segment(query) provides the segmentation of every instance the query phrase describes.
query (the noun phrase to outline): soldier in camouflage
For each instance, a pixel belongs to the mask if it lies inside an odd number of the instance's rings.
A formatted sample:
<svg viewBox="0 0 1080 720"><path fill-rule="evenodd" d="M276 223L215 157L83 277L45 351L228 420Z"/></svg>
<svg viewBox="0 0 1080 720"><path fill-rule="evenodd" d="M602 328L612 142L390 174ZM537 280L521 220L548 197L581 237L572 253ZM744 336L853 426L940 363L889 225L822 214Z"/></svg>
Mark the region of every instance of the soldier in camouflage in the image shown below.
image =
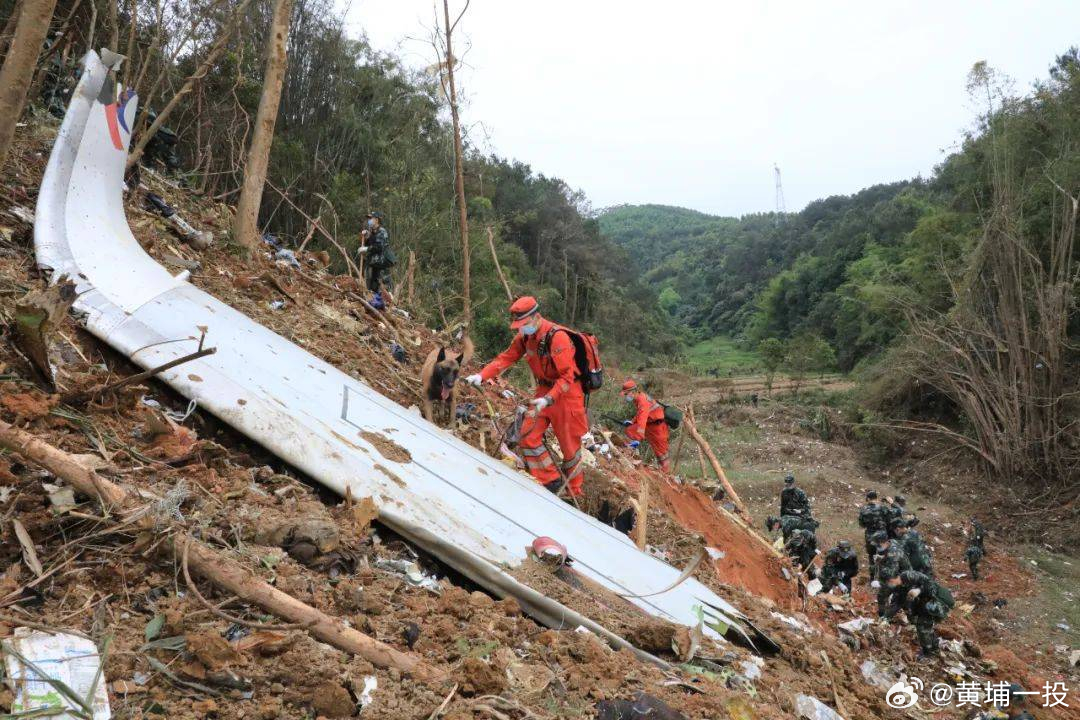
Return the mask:
<svg viewBox="0 0 1080 720"><path fill-rule="evenodd" d="M913 570L933 577L932 557L928 548L918 531L913 528L918 522L913 519L909 519L897 526L896 542L900 544Z"/></svg>
<svg viewBox="0 0 1080 720"><path fill-rule="evenodd" d="M799 515L784 515L778 519L773 516L769 516L766 521L766 527L769 532L773 532L778 526L781 530L783 541L786 544L795 530L805 530L814 534L819 526L819 522L812 518Z"/></svg>
<svg viewBox="0 0 1080 720"><path fill-rule="evenodd" d="M780 494L780 516L797 515L808 517L812 516L809 499L804 491L795 485L795 477L791 474L787 474L784 479L785 486Z"/></svg>
<svg viewBox="0 0 1080 720"><path fill-rule="evenodd" d="M805 571L811 567L813 560L817 553L817 543L815 533L804 529L795 529L785 545L785 551L797 564L801 571Z"/></svg>
<svg viewBox="0 0 1080 720"><path fill-rule="evenodd" d="M392 290L392 281L390 270L396 263L396 257L391 248L387 229L382 224L383 216L381 212L376 211L368 213L365 226L361 233L361 244L357 252L365 257L364 270L367 285L369 290L376 293Z"/></svg>
<svg viewBox="0 0 1080 720"><path fill-rule="evenodd" d="M865 547L868 557L869 572L871 579L876 577L876 559L877 550L875 545L871 540L871 536L878 531L886 531L885 514L883 506L877 502L878 495L876 491L871 490L866 493L867 502L860 510L858 518L859 525L864 529L865 541Z"/></svg>
<svg viewBox="0 0 1080 720"><path fill-rule="evenodd" d="M845 593L850 594L853 577L858 573L859 562L850 542L844 539L836 546L827 552L821 574L822 592L828 592L834 587L839 585L843 587Z"/></svg>
<svg viewBox="0 0 1080 720"><path fill-rule="evenodd" d="M911 568L906 556L898 544L890 539L885 530L878 530L870 537L871 541L876 547L877 558L878 612L880 618L891 619L900 609L901 586L900 575Z"/></svg>
<svg viewBox="0 0 1080 720"><path fill-rule="evenodd" d="M952 594L928 575L912 570L908 570L900 574L901 585L906 595L909 618L914 625L920 646L919 660L939 654L938 641L935 625L946 617L954 605Z"/></svg>
<svg viewBox="0 0 1080 720"><path fill-rule="evenodd" d="M971 576L973 580L980 580L979 569L979 564L982 560L984 556L984 550L979 546L971 542L965 550L965 559L968 565Z"/></svg>
<svg viewBox="0 0 1080 720"><path fill-rule="evenodd" d="M900 494L892 498L888 498L884 510L884 514L886 529L892 539L898 536L897 531L900 525L905 522L905 514L906 498Z"/></svg>

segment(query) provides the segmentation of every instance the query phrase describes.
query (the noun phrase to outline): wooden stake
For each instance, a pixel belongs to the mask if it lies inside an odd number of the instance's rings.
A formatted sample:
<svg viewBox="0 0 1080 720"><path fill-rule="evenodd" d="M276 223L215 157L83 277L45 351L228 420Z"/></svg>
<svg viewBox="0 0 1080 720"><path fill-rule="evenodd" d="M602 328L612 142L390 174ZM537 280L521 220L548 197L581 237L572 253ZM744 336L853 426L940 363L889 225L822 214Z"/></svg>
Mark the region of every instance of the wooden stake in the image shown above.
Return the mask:
<svg viewBox="0 0 1080 720"><path fill-rule="evenodd" d="M301 625L315 637L341 650L360 656L379 667L396 668L427 683L446 679L446 672L431 665L415 654L402 652L346 625L341 619L326 614L273 587L226 555L204 545L179 528L166 544L179 563L186 551L190 569L222 589L283 619ZM156 530L154 519L144 513L145 507L135 507L136 497L111 481L100 477L77 458L6 422L0 420L0 446L37 464L71 484L78 492L97 498L105 506L107 516L115 510L125 510L131 519L143 515L138 524L148 530Z"/></svg>
<svg viewBox="0 0 1080 720"><path fill-rule="evenodd" d="M638 478L640 486L635 509L635 522L631 536L638 548L644 550L647 542L647 528L648 520L647 515L649 507L650 493L650 486L649 479L646 473L638 472Z"/></svg>

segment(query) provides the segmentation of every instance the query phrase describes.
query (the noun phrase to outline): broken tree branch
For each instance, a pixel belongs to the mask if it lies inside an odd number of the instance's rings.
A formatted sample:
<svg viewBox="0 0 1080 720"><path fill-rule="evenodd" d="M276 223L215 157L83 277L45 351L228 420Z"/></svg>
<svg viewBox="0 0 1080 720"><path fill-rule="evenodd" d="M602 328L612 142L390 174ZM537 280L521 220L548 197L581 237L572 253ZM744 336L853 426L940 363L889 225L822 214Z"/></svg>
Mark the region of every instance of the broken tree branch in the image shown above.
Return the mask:
<svg viewBox="0 0 1080 720"><path fill-rule="evenodd" d="M292 623L305 627L314 637L342 650L360 656L379 667L399 669L423 681L436 682L446 678L446 673L412 653L402 652L348 626L340 619L329 615L273 587L226 555L201 543L182 530L178 530L166 545L179 562L187 552L189 568L196 574L240 598ZM120 507L134 503L134 494L103 478L81 463L77 458L6 422L0 420L0 447L16 453L48 470L69 483L79 492L98 499L107 506ZM146 529L153 529L152 519L146 516Z"/></svg>
<svg viewBox="0 0 1080 720"><path fill-rule="evenodd" d="M67 394L61 398L62 402L69 404L83 404L96 397L128 385L135 384L185 363L216 353L216 347L201 349L188 355L174 359L156 367L135 374L104 386L74 393Z"/></svg>
<svg viewBox="0 0 1080 720"><path fill-rule="evenodd" d="M697 429L694 417L692 412L684 418L686 429L702 451L709 462L728 496L734 505L738 514L748 525L752 525L752 518L735 490L728 480L721 465L707 442Z"/></svg>
<svg viewBox="0 0 1080 720"><path fill-rule="evenodd" d="M489 224L486 228L488 243L497 274L506 293L508 300L512 302L514 298L512 292L502 269L496 250L494 242L494 236L492 228Z"/></svg>

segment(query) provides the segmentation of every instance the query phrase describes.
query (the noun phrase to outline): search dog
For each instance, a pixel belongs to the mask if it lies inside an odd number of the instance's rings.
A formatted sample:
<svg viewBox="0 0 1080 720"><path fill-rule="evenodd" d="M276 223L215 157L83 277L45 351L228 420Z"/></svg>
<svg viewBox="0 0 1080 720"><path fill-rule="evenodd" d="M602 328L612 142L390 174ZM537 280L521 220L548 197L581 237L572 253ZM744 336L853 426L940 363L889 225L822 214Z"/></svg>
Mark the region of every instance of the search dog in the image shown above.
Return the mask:
<svg viewBox="0 0 1080 720"><path fill-rule="evenodd" d="M438 346L429 353L423 365L420 375L422 388L421 397L423 415L429 422L434 422L434 403L445 407L448 427L452 426L457 405L458 388L457 381L463 367L470 362L474 353L474 347L470 337L464 336L461 352L454 353L444 346Z"/></svg>

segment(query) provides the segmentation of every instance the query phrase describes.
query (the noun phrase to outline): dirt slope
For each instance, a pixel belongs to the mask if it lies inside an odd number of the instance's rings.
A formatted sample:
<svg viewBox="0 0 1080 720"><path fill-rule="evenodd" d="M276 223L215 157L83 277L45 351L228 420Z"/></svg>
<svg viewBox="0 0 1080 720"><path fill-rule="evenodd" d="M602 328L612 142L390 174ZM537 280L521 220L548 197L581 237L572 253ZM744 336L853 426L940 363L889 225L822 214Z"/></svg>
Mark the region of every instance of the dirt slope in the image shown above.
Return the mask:
<svg viewBox="0 0 1080 720"><path fill-rule="evenodd" d="M57 507L44 485L58 480L13 456L0 457L0 638L22 623L78 630L98 639L113 635L105 669L115 718L203 718L347 717L356 714L366 677L377 679L366 718L594 718L598 701L649 692L691 718L792 718L796 693L804 692L844 708L845 718L901 717L884 704L884 690L869 685L857 669L864 659L910 667L913 653L909 628L880 628L861 635L855 650L840 639L834 625L868 611L868 598L861 592L854 607L799 600L775 556L746 529L731 521L698 490L673 484L655 473L633 471L621 451L589 473L587 511L606 498L620 509L649 482L649 544L681 567L706 543L724 555L695 574L742 610L783 649L763 658L760 678L752 678L750 650L730 645L702 647L696 666L678 666L676 630L626 613L621 601L583 588L548 568L544 580L562 589L568 603L625 632L677 667L668 672L611 649L590 633L548 630L405 544L356 507L328 494L245 439L197 411L184 420L166 421L163 410L182 417L188 403L152 381L81 405L66 404L58 396L134 372L130 365L67 320L57 334L58 392L49 394L10 341L0 348L0 416L68 451L96 456L106 477L160 497L152 508L162 527L179 523L277 587L402 650L409 648L452 673L449 686L428 687L314 641L301 630L259 630L245 624L272 619L200 582L209 606L199 601L153 534L108 530L89 502ZM182 245L156 217L142 209L141 190L128 197L129 220L142 245L163 263L199 262L191 281L406 406L416 403L419 363L440 337L400 316L374 317L351 296L355 281L326 274L317 255L301 256L302 272L272 260L268 252L244 263L225 246L197 253ZM33 267L29 225L11 213L14 205L31 208L55 125L35 122L22 131L16 153L0 179L0 320L9 325L17 298L43 284ZM517 403L494 389L464 393L482 412L456 431L467 441L493 452L497 434ZM197 199L157 177L143 179L194 224L221 234L229 225L229 208ZM15 518L27 528L44 572L34 574L13 532ZM1002 672L984 660L964 655L962 660L980 678L997 678ZM979 619L946 623L947 631L962 635ZM406 349L407 361L399 364L389 350L395 340ZM998 654L998 668L1012 672L1011 659ZM1049 678L1052 664L1044 661L1036 672ZM0 709L10 706L10 694L0 690ZM944 664L927 668L927 675L944 675ZM436 582L416 585L418 570ZM173 639L147 647L147 639ZM221 611L246 622L222 619Z"/></svg>

